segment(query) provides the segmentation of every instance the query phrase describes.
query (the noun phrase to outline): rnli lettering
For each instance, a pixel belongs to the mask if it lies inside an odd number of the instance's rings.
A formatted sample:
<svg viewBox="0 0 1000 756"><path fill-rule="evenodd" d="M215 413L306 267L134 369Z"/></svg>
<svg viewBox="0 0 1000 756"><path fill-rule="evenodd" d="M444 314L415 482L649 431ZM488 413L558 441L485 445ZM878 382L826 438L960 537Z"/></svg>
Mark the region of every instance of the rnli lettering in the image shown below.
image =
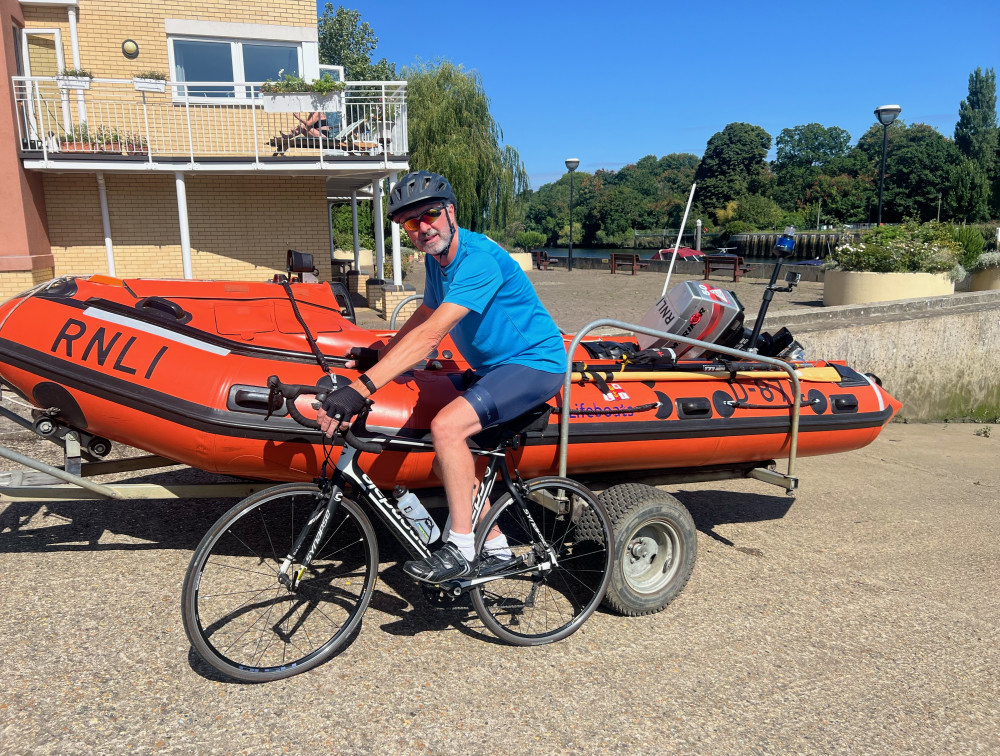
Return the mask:
<svg viewBox="0 0 1000 756"><path fill-rule="evenodd" d="M151 378L157 365L167 351L169 346L161 345L151 358L147 357L147 350L137 336L126 337L121 331L110 331L104 326L100 326L88 334L88 327L85 322L70 318L65 322L50 348L50 352L83 362L95 362L100 366L104 366L111 360L111 370L135 376L141 368L145 379Z"/></svg>
<svg viewBox="0 0 1000 756"><path fill-rule="evenodd" d="M664 325L668 325L674 321L676 317L665 298L661 298L657 304L657 309Z"/></svg>

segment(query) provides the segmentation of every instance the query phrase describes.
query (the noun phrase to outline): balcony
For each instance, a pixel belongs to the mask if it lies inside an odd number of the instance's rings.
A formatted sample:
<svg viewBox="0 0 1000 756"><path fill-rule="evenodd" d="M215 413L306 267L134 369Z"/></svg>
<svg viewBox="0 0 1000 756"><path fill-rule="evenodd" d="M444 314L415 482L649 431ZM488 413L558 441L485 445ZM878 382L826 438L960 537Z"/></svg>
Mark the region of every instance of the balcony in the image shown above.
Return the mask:
<svg viewBox="0 0 1000 756"><path fill-rule="evenodd" d="M298 124L293 111L313 103L282 105L267 104L259 91L260 82L165 82L159 92L159 86L119 79L68 81L55 77L13 77L20 153L26 168L46 170L203 170L348 173L407 170L406 82L347 82L346 89L320 108L327 114L328 130L323 138L282 139L279 134L291 132Z"/></svg>

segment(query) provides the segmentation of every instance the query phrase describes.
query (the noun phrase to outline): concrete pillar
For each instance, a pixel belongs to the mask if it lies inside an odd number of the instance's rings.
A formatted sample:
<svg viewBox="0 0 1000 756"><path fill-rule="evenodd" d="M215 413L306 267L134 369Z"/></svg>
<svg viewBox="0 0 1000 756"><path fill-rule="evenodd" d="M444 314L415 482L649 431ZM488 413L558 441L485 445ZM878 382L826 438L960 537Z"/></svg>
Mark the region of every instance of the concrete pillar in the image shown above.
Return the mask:
<svg viewBox="0 0 1000 756"><path fill-rule="evenodd" d="M402 286L402 270L401 261L400 232L399 225L394 222L391 225L392 252L393 268L393 284L398 287ZM390 194L397 180L398 174L394 172L389 175L389 190ZM386 311L391 313L391 310Z"/></svg>
<svg viewBox="0 0 1000 756"><path fill-rule="evenodd" d="M384 229L382 223L382 180L380 179L372 183L373 193L373 219L375 243L375 265L374 278L381 279L384 267Z"/></svg>
<svg viewBox="0 0 1000 756"><path fill-rule="evenodd" d="M360 272L360 250L359 239L358 216L357 191L352 191L352 199L351 203L352 211L353 249L354 255L354 270Z"/></svg>

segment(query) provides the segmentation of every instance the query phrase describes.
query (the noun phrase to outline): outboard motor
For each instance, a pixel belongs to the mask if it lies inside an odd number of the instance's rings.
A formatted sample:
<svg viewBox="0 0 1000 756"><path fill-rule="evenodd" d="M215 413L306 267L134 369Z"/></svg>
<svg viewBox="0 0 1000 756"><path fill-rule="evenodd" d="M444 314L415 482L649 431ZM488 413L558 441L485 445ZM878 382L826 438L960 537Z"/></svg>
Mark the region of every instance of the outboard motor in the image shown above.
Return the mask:
<svg viewBox="0 0 1000 756"><path fill-rule="evenodd" d="M733 292L699 281L685 281L671 288L644 317L640 324L647 327L727 347L785 359L802 359L802 348L786 328L781 328L775 335L760 332L767 310L775 292L790 292L799 282L801 274L789 272L785 278L786 286L780 287L775 284L783 260L793 254L795 227L789 226L777 241L772 252L778 258L769 283L764 292L761 308L751 332L744 327L744 307ZM637 340L640 349L672 349L678 358L695 359L729 358L724 355L671 340L639 334Z"/></svg>

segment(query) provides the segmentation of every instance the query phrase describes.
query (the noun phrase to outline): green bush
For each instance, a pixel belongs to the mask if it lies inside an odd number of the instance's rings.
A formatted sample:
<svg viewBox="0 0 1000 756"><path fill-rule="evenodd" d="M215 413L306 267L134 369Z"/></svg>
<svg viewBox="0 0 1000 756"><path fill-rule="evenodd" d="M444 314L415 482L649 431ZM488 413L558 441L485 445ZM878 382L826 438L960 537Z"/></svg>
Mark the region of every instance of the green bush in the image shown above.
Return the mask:
<svg viewBox="0 0 1000 756"><path fill-rule="evenodd" d="M401 248L400 252L401 262L401 280L405 280L411 269L414 261L415 252L411 249ZM392 255L390 250L386 250L385 257L383 263L383 272L382 279L386 281L393 281L393 262Z"/></svg>
<svg viewBox="0 0 1000 756"><path fill-rule="evenodd" d="M285 73L279 81L268 79L261 85L260 92L266 94L314 92L321 95L333 92L340 92L345 90L347 83L335 81L328 73L308 83L303 78Z"/></svg>
<svg viewBox="0 0 1000 756"><path fill-rule="evenodd" d="M1000 268L1000 251L985 252L979 256L972 270L977 272L979 271Z"/></svg>
<svg viewBox="0 0 1000 756"><path fill-rule="evenodd" d="M824 264L824 268L849 271L886 272L922 272L935 273L948 272L956 275L963 249L954 238L954 231L950 225L933 222L921 224L910 221L900 225L876 227L863 232L857 237L848 239L840 244Z"/></svg>
<svg viewBox="0 0 1000 756"><path fill-rule="evenodd" d="M535 248L542 247L546 241L546 236L541 232L526 230L516 234L514 242L514 246L523 250L528 251Z"/></svg>
<svg viewBox="0 0 1000 756"><path fill-rule="evenodd" d="M970 226L955 227L954 238L962 248L960 261L963 266L968 269L974 267L985 246L985 240L978 228Z"/></svg>

